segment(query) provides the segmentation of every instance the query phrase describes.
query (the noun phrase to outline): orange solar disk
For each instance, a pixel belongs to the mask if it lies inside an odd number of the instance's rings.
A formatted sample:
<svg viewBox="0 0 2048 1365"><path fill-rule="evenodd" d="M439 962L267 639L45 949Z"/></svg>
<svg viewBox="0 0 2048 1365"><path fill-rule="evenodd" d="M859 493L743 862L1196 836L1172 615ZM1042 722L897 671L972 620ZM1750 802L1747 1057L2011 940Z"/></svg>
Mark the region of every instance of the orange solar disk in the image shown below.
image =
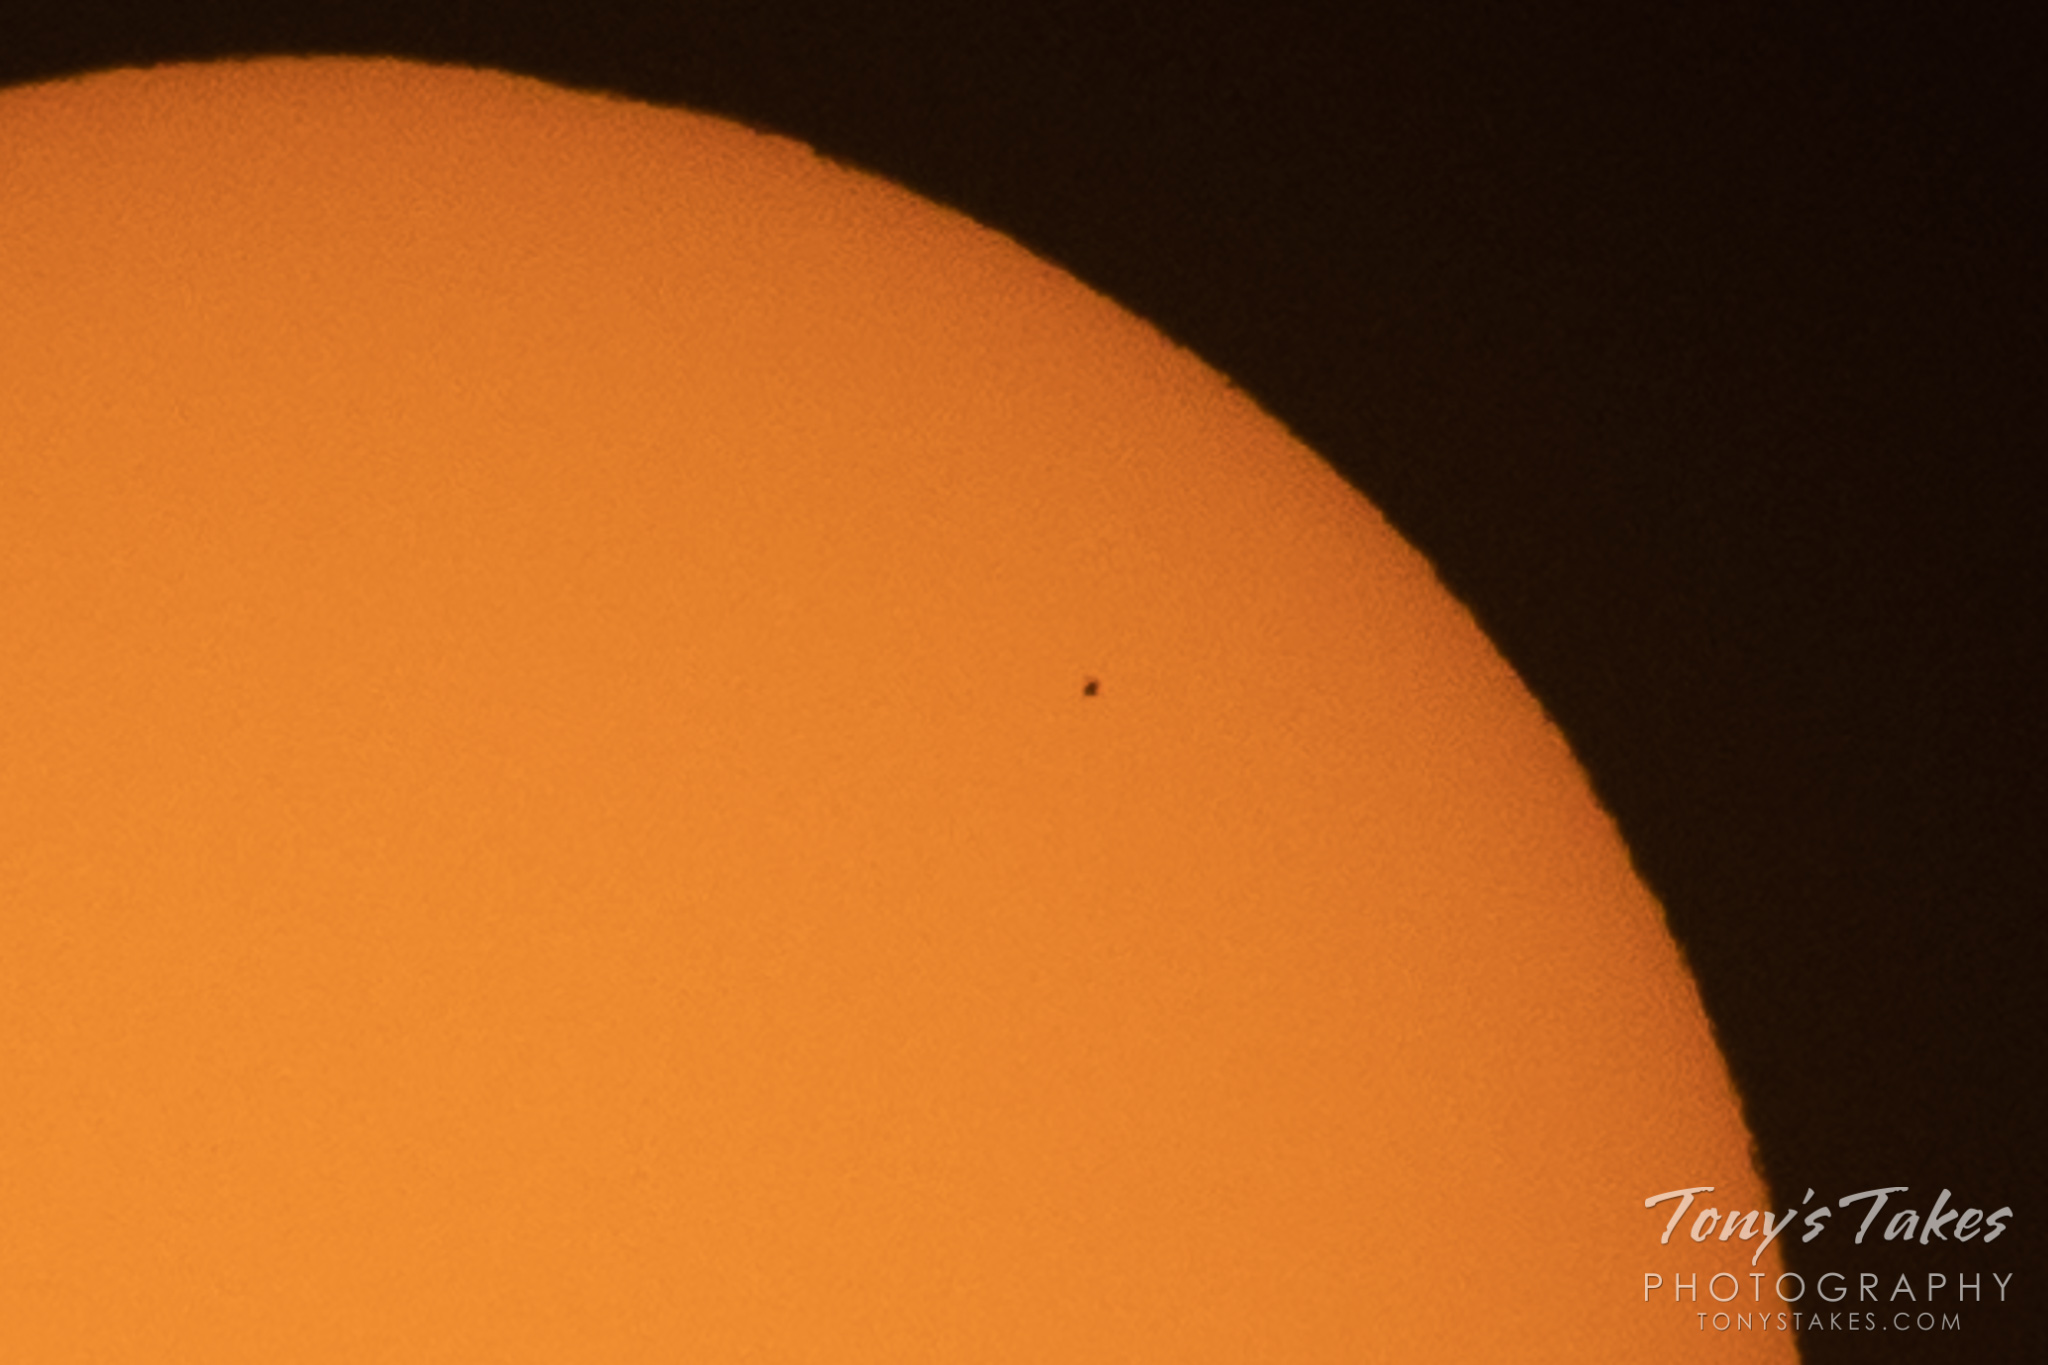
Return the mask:
<svg viewBox="0 0 2048 1365"><path fill-rule="evenodd" d="M1719 1209L1764 1207L1737 1102L1674 944L1559 734L1423 562L1354 491L1210 369L1002 236L791 143L714 120L472 71L329 59L122 71L0 96L0 1289L0 1359L25 1361L1612 1361L1792 1358L1789 1331L1695 1327L1692 1304L1643 1299L1643 1273L1714 1275L1779 1269L1754 1240L1671 1238L1647 1195L1712 1183Z"/></svg>

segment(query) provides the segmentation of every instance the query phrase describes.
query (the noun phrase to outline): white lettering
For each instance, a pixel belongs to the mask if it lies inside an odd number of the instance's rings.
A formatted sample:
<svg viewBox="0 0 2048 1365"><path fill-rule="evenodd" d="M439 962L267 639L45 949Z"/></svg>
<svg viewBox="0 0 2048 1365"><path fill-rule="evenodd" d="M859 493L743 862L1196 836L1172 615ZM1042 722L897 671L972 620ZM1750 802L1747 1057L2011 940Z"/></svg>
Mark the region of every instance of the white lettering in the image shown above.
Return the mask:
<svg viewBox="0 0 2048 1365"><path fill-rule="evenodd" d="M1943 1214L1942 1210L1952 1192L1945 1187L1940 1193L1935 1204L1928 1214L1920 1236L1920 1243L1927 1246L1930 1235L1947 1241L1946 1234L1941 1231L1942 1225L1961 1216L1956 1210Z"/></svg>
<svg viewBox="0 0 2048 1365"><path fill-rule="evenodd" d="M1860 1246L1866 1233L1881 1211L1890 1193L1902 1192L1909 1188L1901 1186L1872 1189L1844 1197L1838 1201L1844 1207L1865 1199L1873 1199L1874 1203L1864 1219L1854 1240Z"/></svg>
<svg viewBox="0 0 2048 1365"><path fill-rule="evenodd" d="M1756 1264L1763 1252L1784 1229L1789 1226L1796 1216L1797 1210L1788 1210L1782 1219L1776 1219L1772 1213L1765 1211L1763 1218L1763 1238L1752 1258L1752 1265Z"/></svg>
<svg viewBox="0 0 2048 1365"><path fill-rule="evenodd" d="M1740 1236L1742 1240L1750 1240L1757 1235L1757 1222L1761 1214L1753 1209L1742 1219ZM1738 1214L1730 1211L1724 1223L1719 1238L1723 1241L1729 1240L1732 1234L1736 1233L1738 1224Z"/></svg>
<svg viewBox="0 0 2048 1365"><path fill-rule="evenodd" d="M1821 1220L1831 1215L1833 1209L1829 1206L1824 1206L1807 1215L1804 1221L1808 1230L1802 1239L1802 1243L1809 1243L1821 1234L1825 1229L1821 1226Z"/></svg>
<svg viewBox="0 0 2048 1365"><path fill-rule="evenodd" d="M1670 1191L1645 1198L1645 1208L1651 1208L1664 1201L1676 1198L1681 1200L1671 1217L1660 1240L1660 1244L1668 1244L1672 1233L1680 1220L1691 1206L1697 1194L1713 1191L1714 1186L1702 1186Z"/></svg>

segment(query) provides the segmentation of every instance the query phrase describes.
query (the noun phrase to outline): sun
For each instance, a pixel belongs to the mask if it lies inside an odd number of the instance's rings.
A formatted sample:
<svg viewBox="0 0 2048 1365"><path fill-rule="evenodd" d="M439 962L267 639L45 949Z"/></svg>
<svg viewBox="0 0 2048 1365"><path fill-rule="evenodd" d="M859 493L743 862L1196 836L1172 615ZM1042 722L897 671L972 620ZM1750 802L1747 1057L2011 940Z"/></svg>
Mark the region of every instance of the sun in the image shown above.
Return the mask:
<svg viewBox="0 0 2048 1365"><path fill-rule="evenodd" d="M1660 1242L1653 1193L1712 1183L1720 1210L1767 1208L1734 1092L1674 943L1561 736L1424 562L1361 497L1226 381L1148 327L995 233L790 142L715 120L476 71L379 61L281 60L120 72L0 94L0 620L0 1087L0 1355L19 1360L1493 1360L1790 1359L1789 1332L1694 1330L1692 1304L1644 1300L1643 1274L1750 1272L1754 1241Z"/></svg>

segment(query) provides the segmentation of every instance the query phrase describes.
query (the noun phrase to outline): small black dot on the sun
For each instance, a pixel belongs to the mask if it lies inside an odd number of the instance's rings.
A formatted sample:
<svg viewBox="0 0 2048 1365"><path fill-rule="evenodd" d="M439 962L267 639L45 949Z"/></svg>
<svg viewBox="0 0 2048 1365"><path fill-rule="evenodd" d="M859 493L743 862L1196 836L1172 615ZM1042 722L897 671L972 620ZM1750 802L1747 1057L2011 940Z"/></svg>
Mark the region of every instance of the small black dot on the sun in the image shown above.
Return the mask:
<svg viewBox="0 0 2048 1365"><path fill-rule="evenodd" d="M1094 697L1098 695L1100 686L1098 680L1091 678L1085 682L1083 690L1083 695L1087 697Z"/></svg>

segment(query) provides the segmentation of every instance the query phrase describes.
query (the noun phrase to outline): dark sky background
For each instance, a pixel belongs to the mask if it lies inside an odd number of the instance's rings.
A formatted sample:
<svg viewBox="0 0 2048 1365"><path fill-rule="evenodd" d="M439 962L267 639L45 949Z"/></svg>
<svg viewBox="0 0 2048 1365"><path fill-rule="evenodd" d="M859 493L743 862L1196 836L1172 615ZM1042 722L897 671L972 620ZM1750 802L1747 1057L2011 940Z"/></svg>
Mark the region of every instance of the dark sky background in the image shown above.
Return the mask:
<svg viewBox="0 0 2048 1365"><path fill-rule="evenodd" d="M1569 735L1690 956L1782 1205L1888 1185L2016 1214L1999 1245L1946 1250L1781 1242L1796 1270L2019 1271L2015 1304L1968 1310L1962 1336L1815 1334L1803 1342L1810 1361L2042 1359L2043 947L2043 477L2048 381L2043 53L2022 6L1694 3L1485 6L1454 0L1305 7L1278 4L772 5L651 0L217 4L10 0L0 5L0 83L226 53L378 52L481 64L724 114L798 138L994 225L1151 321L1229 376L1360 487L1431 559Z"/></svg>

